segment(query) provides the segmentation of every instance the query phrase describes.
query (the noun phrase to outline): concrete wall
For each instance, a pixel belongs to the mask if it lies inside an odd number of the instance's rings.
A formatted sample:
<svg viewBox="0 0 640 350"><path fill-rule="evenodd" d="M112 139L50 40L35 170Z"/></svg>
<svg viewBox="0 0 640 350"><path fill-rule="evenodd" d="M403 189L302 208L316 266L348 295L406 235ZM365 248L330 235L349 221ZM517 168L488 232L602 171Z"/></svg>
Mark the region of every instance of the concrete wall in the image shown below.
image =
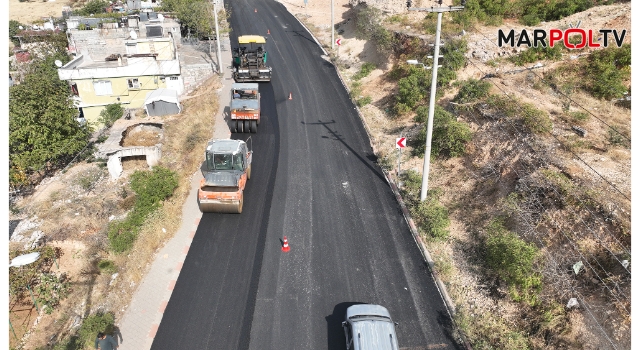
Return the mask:
<svg viewBox="0 0 640 350"><path fill-rule="evenodd" d="M82 30L68 30L70 41L69 45L71 53L75 53L80 54L84 52L88 54L91 59L95 61L102 61L106 57L112 54L126 54L126 49L123 41L129 36L129 30L126 28L119 28L115 29L104 29Z"/></svg>
<svg viewBox="0 0 640 350"><path fill-rule="evenodd" d="M190 65L182 65L182 77L184 85L184 91L188 92L192 90L215 73L215 68L210 64L194 64Z"/></svg>

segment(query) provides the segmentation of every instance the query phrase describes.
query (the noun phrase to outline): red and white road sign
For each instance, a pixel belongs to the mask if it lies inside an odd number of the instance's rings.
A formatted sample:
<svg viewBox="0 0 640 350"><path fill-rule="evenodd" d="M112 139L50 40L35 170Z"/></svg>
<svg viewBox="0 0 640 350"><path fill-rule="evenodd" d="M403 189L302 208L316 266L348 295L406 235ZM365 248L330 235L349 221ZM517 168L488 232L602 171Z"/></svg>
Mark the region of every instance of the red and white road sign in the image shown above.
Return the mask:
<svg viewBox="0 0 640 350"><path fill-rule="evenodd" d="M406 147L406 138L404 137L400 137L402 138L396 138L396 148L401 149Z"/></svg>
<svg viewBox="0 0 640 350"><path fill-rule="evenodd" d="M335 42L339 47L341 44L341 39L339 38L335 40Z"/></svg>

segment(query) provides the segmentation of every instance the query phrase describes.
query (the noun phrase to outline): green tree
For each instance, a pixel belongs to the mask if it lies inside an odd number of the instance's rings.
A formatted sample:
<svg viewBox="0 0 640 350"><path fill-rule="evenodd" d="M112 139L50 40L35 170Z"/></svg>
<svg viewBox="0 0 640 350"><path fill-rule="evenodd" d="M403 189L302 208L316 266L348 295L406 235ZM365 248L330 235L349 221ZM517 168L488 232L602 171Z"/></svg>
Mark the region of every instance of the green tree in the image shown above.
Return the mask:
<svg viewBox="0 0 640 350"><path fill-rule="evenodd" d="M10 20L9 23L9 40L13 42L15 46L19 46L20 44L19 39L13 36L17 35L20 30L20 26L25 26L19 22L15 20Z"/></svg>
<svg viewBox="0 0 640 350"><path fill-rule="evenodd" d="M123 116L124 109L122 107L119 103L116 103L107 105L101 112L99 116L98 121L103 124L108 128L112 126L115 122Z"/></svg>
<svg viewBox="0 0 640 350"><path fill-rule="evenodd" d="M466 123L458 122L454 116L439 105L435 105L432 136L432 142L431 157L435 156L456 157L464 154L466 143L471 140L472 134ZM423 156L425 151L426 135L426 123L418 136L411 142L414 147L413 154L417 156Z"/></svg>
<svg viewBox="0 0 640 350"><path fill-rule="evenodd" d="M88 2L83 7L76 11L77 14L83 16L88 16L94 14L106 13L106 9L109 5L109 2L102 0L92 0Z"/></svg>
<svg viewBox="0 0 640 350"><path fill-rule="evenodd" d="M204 0L164 0L162 4L162 10L176 13L182 28L182 33L190 33L199 37L207 37L212 36L215 32L215 19L213 15L213 6L211 2Z"/></svg>
<svg viewBox="0 0 640 350"><path fill-rule="evenodd" d="M10 182L15 185L26 185L27 179L30 174L74 155L87 145L90 132L87 128L79 125L75 118L78 112L70 98L70 88L66 82L59 80L54 62L57 58L68 63L68 56L60 54L54 54L41 61L33 63L28 73L21 84L10 87L9 94L9 140Z"/></svg>
<svg viewBox="0 0 640 350"><path fill-rule="evenodd" d="M541 287L541 278L534 270L534 264L538 255L538 248L534 245L526 242L521 239L514 233L506 229L502 220L495 219L486 227L487 237L484 244L485 260L487 267L490 269L509 285L512 298L517 301L526 301L533 305L537 302L536 293Z"/></svg>

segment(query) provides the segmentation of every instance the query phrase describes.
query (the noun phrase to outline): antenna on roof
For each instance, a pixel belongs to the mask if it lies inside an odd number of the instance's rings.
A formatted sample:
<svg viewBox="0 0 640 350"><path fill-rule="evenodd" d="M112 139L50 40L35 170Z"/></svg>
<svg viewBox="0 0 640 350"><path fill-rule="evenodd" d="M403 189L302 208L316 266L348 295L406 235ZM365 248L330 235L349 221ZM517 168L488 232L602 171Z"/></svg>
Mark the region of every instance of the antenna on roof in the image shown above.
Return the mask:
<svg viewBox="0 0 640 350"><path fill-rule="evenodd" d="M55 60L54 64L55 62L55 64L58 68L62 67L62 62L59 60Z"/></svg>

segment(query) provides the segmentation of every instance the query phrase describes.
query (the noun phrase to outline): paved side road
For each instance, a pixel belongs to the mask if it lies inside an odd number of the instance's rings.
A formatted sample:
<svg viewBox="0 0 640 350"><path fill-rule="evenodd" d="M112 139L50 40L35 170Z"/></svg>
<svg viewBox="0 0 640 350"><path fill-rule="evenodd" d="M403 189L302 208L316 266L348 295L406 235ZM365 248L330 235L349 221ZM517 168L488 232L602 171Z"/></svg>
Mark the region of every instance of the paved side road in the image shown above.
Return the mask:
<svg viewBox="0 0 640 350"><path fill-rule="evenodd" d="M192 188L183 206L182 215L182 223L177 233L158 253L147 274L142 280L121 320L116 320L116 325L120 331L118 338L120 345L118 350L145 350L150 349L160 323L194 236L202 214L198 208L196 198L198 185L202 175L199 169L194 169L194 173L191 179ZM229 105L230 99L229 91L233 82L231 75L231 56L229 39L227 35L221 39L227 51L222 51L223 77L223 87L218 90L219 104L219 112L215 117L215 124L212 138L229 138L231 134L224 118L225 108Z"/></svg>

